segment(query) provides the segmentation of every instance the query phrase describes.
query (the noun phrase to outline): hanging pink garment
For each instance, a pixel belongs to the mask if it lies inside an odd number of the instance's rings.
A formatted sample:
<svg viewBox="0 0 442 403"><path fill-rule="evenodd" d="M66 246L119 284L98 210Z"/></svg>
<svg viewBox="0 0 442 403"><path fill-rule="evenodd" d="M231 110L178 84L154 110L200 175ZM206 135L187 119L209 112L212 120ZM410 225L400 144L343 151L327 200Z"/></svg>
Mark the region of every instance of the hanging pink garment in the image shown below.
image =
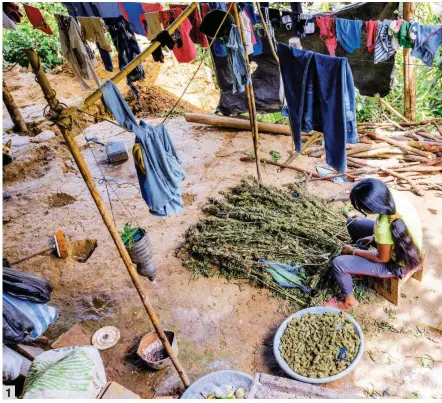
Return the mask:
<svg viewBox="0 0 442 403"><path fill-rule="evenodd" d="M330 17L316 17L316 22L320 29L320 36L324 41L329 52L330 56L335 56L335 52L337 45L337 39L336 35L335 22L334 18Z"/></svg>

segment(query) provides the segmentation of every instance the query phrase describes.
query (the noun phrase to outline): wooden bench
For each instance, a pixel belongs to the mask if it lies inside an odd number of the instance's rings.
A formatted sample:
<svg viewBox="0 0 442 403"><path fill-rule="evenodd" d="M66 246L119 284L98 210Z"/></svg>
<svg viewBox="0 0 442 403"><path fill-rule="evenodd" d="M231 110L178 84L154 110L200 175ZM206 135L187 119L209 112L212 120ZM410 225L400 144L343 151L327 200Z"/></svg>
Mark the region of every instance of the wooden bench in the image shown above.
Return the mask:
<svg viewBox="0 0 442 403"><path fill-rule="evenodd" d="M402 279L400 279L397 277L379 278L375 277L368 277L368 282L369 286L393 304L398 305L401 292L401 287L412 277L421 282L423 278L424 261L420 266L412 270L408 270Z"/></svg>

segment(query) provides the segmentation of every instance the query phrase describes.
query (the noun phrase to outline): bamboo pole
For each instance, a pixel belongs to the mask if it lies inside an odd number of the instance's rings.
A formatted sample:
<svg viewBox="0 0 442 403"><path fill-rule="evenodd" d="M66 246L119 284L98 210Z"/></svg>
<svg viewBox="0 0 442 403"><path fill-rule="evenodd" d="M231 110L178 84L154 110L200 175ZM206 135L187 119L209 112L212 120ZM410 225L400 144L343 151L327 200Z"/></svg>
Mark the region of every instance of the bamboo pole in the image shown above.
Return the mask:
<svg viewBox="0 0 442 403"><path fill-rule="evenodd" d="M3 101L14 125L14 130L21 132L27 132L28 130L25 122L22 116L20 111L17 106L13 97L8 88L4 79L3 80Z"/></svg>
<svg viewBox="0 0 442 403"><path fill-rule="evenodd" d="M411 55L411 49L405 48L403 50L403 58L404 88L404 113L406 118L412 121L416 121L416 69L414 63L414 59ZM411 21L414 17L415 7L415 3L411 2L403 2L403 17L405 21Z"/></svg>
<svg viewBox="0 0 442 403"><path fill-rule="evenodd" d="M35 52L31 50L27 50L27 54L34 73L38 74L37 79L48 102L51 109L61 111L59 115L61 118L57 124L85 182L108 230L123 261L145 309L163 345L175 368L186 388L190 386L190 382L181 364L171 346L166 336L152 305L137 273L136 267L132 262L128 253L115 226L104 202L78 146L68 127L59 122L64 118L62 107L56 98L48 80L42 68L38 57ZM71 115L68 115L68 121L71 122Z"/></svg>
<svg viewBox="0 0 442 403"><path fill-rule="evenodd" d="M246 86L246 97L248 101L249 116L250 120L250 124L252 131L253 140L255 157L256 161L256 167L257 173L258 183L262 183L261 174L261 170L259 152L259 140L258 123L256 113L256 108L253 85L251 79L249 58L247 52L246 42L241 18L239 14L237 4L233 2L233 11L236 23L239 29L243 45L245 58L247 67L248 80L249 82Z"/></svg>
<svg viewBox="0 0 442 403"><path fill-rule="evenodd" d="M110 80L116 84L121 81L136 67L157 49L160 45L159 41L155 41L143 51L139 55L126 65L126 67L113 76ZM102 96L100 89L96 89L92 94L87 97L81 105L76 108L76 110L71 112L69 116L63 117L59 123L66 126L69 125L71 120L75 120L79 112L86 110L97 102ZM191 3L167 29L169 34L173 34L192 12L197 8L198 4L197 2Z"/></svg>

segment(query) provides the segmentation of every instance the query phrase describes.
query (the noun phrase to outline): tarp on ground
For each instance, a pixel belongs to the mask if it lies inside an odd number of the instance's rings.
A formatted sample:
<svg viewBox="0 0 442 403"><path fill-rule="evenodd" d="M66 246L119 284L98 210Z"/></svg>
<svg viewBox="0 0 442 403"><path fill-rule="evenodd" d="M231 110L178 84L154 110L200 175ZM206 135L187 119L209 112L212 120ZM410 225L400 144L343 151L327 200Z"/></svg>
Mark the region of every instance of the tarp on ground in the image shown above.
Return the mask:
<svg viewBox="0 0 442 403"><path fill-rule="evenodd" d="M387 95L391 88L394 65L394 56L385 63L373 64L373 54L368 53L366 46L366 34L363 29L361 40L361 48L356 50L350 55L338 44L336 55L348 58L353 74L356 87L362 95L372 96L378 93L382 96ZM252 75L257 111L261 113L268 113L280 111L282 106L280 98L280 78L279 67L272 54L267 38L262 38L262 53L256 56L249 56L251 62L255 62L258 66ZM217 111L225 115L236 115L247 111L245 93L232 94L233 80L227 65L227 56L216 56L212 48L212 53L215 70L215 74L221 93ZM342 18L366 20L374 20L395 19L395 12L399 6L398 2L384 3L360 2L344 7L333 13L337 17ZM315 33L300 40L304 49L324 54L328 54L324 41L319 36L319 29L315 24ZM276 39L280 42L286 43L294 35L283 27L276 29Z"/></svg>

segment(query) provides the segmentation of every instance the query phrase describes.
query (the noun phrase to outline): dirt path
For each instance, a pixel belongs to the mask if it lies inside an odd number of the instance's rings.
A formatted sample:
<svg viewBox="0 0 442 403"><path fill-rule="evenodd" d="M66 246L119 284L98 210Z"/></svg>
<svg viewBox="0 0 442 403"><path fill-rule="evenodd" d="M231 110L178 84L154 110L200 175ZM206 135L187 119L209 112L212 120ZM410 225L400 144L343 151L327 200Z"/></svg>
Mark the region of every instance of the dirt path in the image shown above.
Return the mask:
<svg viewBox="0 0 442 403"><path fill-rule="evenodd" d="M178 334L179 356L192 381L209 372L224 369L236 369L252 374L257 371L282 375L273 357L272 339L277 328L287 315L283 305L264 291L240 282L228 282L221 278L192 280L175 253L187 228L203 216L201 207L218 192L238 183L243 177L254 174L254 165L238 161L243 154L252 152L252 141L248 132L224 131L185 122L182 117L166 123L183 163L186 175L182 188L186 206L184 214L164 218L152 216L141 198L132 159L116 167L106 164L103 146L92 145L99 167L81 135L76 139L95 178L101 178L100 166L106 177L116 179L114 185L130 214L112 192L111 199L117 225L120 229L131 218L149 231L158 267L158 289L146 279L142 280L164 327L174 330ZM76 167L58 137L42 143L27 143L13 149L19 154L17 161L6 167L4 189L14 197L4 203L4 256L13 259L41 248L57 229L62 229L71 240L91 238L98 240L98 246L86 262L81 263L73 259L63 261L51 256L40 256L19 265L20 269L40 274L54 285L52 304L60 309L60 318L45 334L51 341L75 323L81 322L92 331L106 325L116 325L121 331L121 340L115 347L102 353L108 379L119 382L145 398L179 391L181 385L172 367L156 373L147 371L135 357L134 351L141 336L152 328L122 262ZM396 307L379 297L373 298L370 304L361 305L355 313L367 336L366 354L355 372L330 387L354 391L363 397L364 390L382 392L389 388L390 397L406 397L416 393L421 397L440 396L442 388L442 338L435 333L421 334L415 325L420 322L442 329L442 264L442 207L434 192L427 192L424 199L409 195L419 210L423 224L427 257L426 270L422 284L412 279L404 286L400 306ZM25 105L42 108L43 101L28 74L20 73L13 91L21 108ZM97 136L103 143L121 136L131 149L133 135L105 121L91 126L86 131L87 136ZM271 150L280 151L283 161L291 152L290 137L263 135L261 142L262 155L268 155ZM294 179L297 173L288 169L278 174L276 167L268 166L263 171L264 183L280 186ZM323 197L340 192L350 185L338 185L327 182L314 182L308 189ZM51 75L61 99L69 100L78 95L73 81L67 86ZM300 157L298 163L313 170L315 159ZM147 123L158 124L161 118L148 118ZM23 79L29 93L24 93L19 84ZM102 195L106 198L105 186L99 184ZM428 353L436 362L424 358Z"/></svg>

